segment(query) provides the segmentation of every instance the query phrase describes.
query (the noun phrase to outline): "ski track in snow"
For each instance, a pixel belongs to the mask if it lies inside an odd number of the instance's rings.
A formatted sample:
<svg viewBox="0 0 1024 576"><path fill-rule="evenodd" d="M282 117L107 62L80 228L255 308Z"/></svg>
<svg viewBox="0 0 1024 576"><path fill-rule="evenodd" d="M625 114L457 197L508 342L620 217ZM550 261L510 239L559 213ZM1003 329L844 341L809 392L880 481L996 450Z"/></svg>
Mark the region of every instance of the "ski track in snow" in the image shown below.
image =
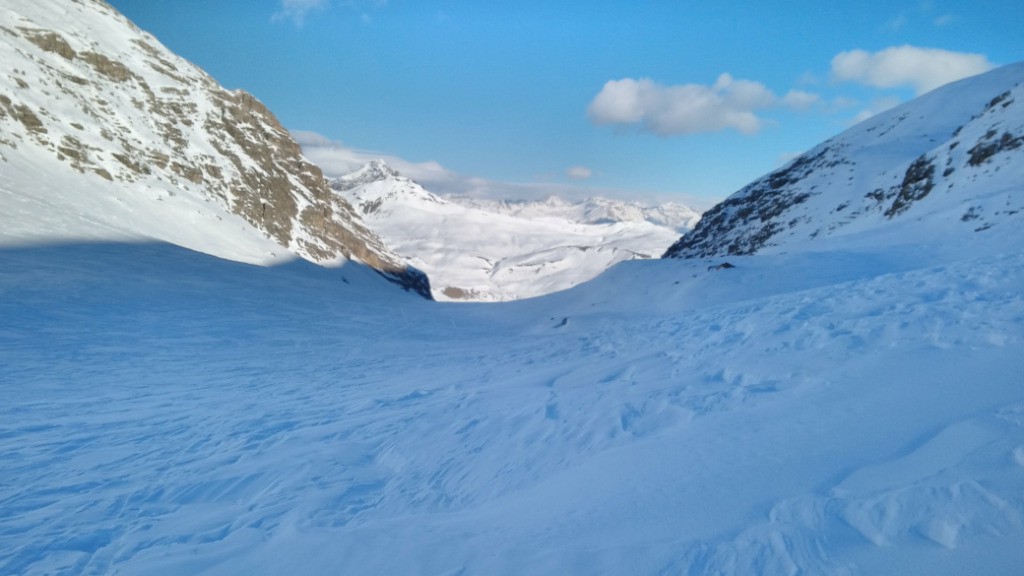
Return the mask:
<svg viewBox="0 0 1024 576"><path fill-rule="evenodd" d="M1018 544L1024 532L1024 364L1024 258L1017 255L883 273L842 261L848 277L793 289L781 278L751 289L741 274L761 275L753 258L734 271L707 271L704 262L631 263L602 280L550 298L495 305L442 305L399 296L371 274L352 266L326 271L300 262L269 269L231 263L161 245L98 245L0 251L0 574L353 573L508 574L522 573L857 574L900 565L939 574L979 565L1001 573L1024 560ZM634 307L629 315L603 304L611 292ZM809 278L807 259L796 258L788 271ZM700 291L697 301L672 295ZM640 276L648 293L633 290Z"/></svg>

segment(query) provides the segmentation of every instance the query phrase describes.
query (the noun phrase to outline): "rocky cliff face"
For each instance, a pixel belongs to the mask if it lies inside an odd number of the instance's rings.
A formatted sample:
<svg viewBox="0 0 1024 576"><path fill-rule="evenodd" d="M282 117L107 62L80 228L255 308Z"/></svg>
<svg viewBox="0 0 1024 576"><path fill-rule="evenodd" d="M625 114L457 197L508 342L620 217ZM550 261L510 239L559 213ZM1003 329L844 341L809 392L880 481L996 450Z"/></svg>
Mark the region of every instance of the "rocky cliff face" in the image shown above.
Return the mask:
<svg viewBox="0 0 1024 576"><path fill-rule="evenodd" d="M982 232L1001 225L1019 225L1024 211L1024 78L1024 62L942 87L864 122L810 150L781 169L755 181L704 214L697 227L670 247L664 257L689 258L712 257L794 249L799 244L830 236L854 233L896 222L919 226L931 223L950 238L963 233Z"/></svg>
<svg viewBox="0 0 1024 576"><path fill-rule="evenodd" d="M5 0L0 21L0 53L5 67L0 73L0 155L5 163L47 157L68 165L87 179L102 179L117 185L129 195L156 184L221 205L282 246L311 261L322 263L351 259L365 263L406 288L430 295L425 275L405 265L369 231L346 201L331 191L320 170L304 158L298 146L266 107L245 91L228 91L197 67L171 53L152 36L141 31L111 7L100 0L40 0L30 4Z"/></svg>

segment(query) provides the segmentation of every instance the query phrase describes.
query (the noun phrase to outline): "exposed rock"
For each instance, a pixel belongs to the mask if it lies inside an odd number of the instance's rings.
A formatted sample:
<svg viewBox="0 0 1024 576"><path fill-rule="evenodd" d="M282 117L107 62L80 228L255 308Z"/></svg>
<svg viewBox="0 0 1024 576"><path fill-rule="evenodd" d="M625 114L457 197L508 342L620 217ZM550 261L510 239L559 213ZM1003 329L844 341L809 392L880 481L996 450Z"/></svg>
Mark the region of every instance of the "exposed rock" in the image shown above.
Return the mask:
<svg viewBox="0 0 1024 576"><path fill-rule="evenodd" d="M24 37L44 51L55 53L67 60L72 60L77 56L76 52L64 38L58 33L51 31L27 28L19 28L24 33Z"/></svg>
<svg viewBox="0 0 1024 576"><path fill-rule="evenodd" d="M472 294L470 292L458 287L448 286L443 289L442 293L448 298L455 300L463 300L471 298Z"/></svg>
<svg viewBox="0 0 1024 576"><path fill-rule="evenodd" d="M922 155L908 167L898 193L892 205L885 213L887 217L891 218L907 210L913 203L922 199L928 195L935 186L934 178L935 172L935 167L931 160Z"/></svg>
<svg viewBox="0 0 1024 576"><path fill-rule="evenodd" d="M113 60L102 54L89 51L91 52L82 52L79 56L93 67L96 71L112 80L119 82L123 82L134 76L125 65L120 62Z"/></svg>
<svg viewBox="0 0 1024 576"><path fill-rule="evenodd" d="M46 134L48 131L40 118L27 105L13 102L7 96L0 94L0 119L4 118L6 113L22 124L28 132L36 134Z"/></svg>
<svg viewBox="0 0 1024 576"><path fill-rule="evenodd" d="M790 208L806 202L814 193L788 188L821 168L833 168L844 161L834 155L828 146L818 151L798 158L787 166L756 181L703 214L693 231L685 235L667 250L663 257L702 257L718 255L739 255L752 254L768 243L771 238L784 229L783 225L775 220Z"/></svg>
<svg viewBox="0 0 1024 576"><path fill-rule="evenodd" d="M1015 136L1009 132L1003 132L999 138L995 138L997 131L991 129L983 138L978 141L976 145L969 150L970 157L968 163L972 166L978 166L986 162L993 156L998 153L1019 148L1024 144L1024 135Z"/></svg>

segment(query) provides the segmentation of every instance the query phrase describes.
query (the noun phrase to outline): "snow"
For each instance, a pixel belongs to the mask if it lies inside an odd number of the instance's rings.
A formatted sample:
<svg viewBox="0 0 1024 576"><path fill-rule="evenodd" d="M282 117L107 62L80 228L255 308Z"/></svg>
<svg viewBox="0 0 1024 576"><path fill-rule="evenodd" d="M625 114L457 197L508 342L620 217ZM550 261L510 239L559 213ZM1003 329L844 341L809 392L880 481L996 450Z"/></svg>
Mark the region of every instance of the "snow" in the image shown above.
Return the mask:
<svg viewBox="0 0 1024 576"><path fill-rule="evenodd" d="M865 217L810 241L796 236L758 255L708 259L627 261L572 289L518 302L454 304L425 301L353 261L326 269L295 258L203 194L147 176L125 186L56 162L24 132L2 150L0 244L0 574L907 574L1014 574L1024 567L1024 267L1019 151L997 154L976 169L963 168L965 149L994 122L1018 134L1020 106L999 108L963 130L964 145L941 153L954 155L956 191L934 192L897 219ZM922 111L976 114L1017 69L953 88L966 101L947 109L932 91ZM91 4L70 4L71 40L130 45L122 27L74 17ZM25 15L53 22L48 3L21 4ZM514 270L568 258L525 257L519 251ZM807 204L819 220L831 210L823 195ZM910 163L919 150L878 149ZM986 225L961 220L967 207L976 207ZM952 130L962 122L942 116L937 125ZM858 160L871 178L880 164Z"/></svg>
<svg viewBox="0 0 1024 576"><path fill-rule="evenodd" d="M659 573L728 574L1013 573L1024 561L1020 540L1024 533L1024 388L1024 258L1016 248L1024 232L980 233L939 251L907 224L902 242L833 240L818 251L732 258L735 269L708 270L720 261L630 261L573 290L525 301L496 304L438 304L401 292L355 263L328 270L300 261L269 268L235 263L161 244L102 243L13 248L0 252L0 463L0 572L161 574L396 573L453 574Z"/></svg>
<svg viewBox="0 0 1024 576"><path fill-rule="evenodd" d="M160 168L132 174L112 154L121 147L112 143L112 135L129 144L134 154L159 149L174 158L180 157L155 131L160 118L133 102L142 91L109 80L91 68L45 51L8 31L0 47L0 56L15 66L14 73L0 77L0 89L42 117L45 131L37 140L19 123L7 118L3 125L8 132L0 140L0 200L6 208L0 219L0 247L70 240L127 240L156 239L246 263L270 263L295 256L229 210L226 199L217 199ZM193 86L189 101L204 111L212 106L205 88L214 82L198 69L162 48L157 40L132 26L105 3L75 4L36 1L3 10L3 25L12 30L58 30L75 51L96 51L128 64L130 69L142 75L153 91ZM69 138L81 141L91 164L100 166L115 177L112 181L90 172L77 170L54 154L53 147ZM189 163L211 158L218 154L201 128L181 126L187 134ZM174 81L157 71L135 42L151 44L184 79ZM225 173L232 173L226 161L222 163ZM81 83L68 81L83 76Z"/></svg>
<svg viewBox="0 0 1024 576"><path fill-rule="evenodd" d="M0 203L13 209L0 213L0 247L55 240L106 240L147 239L171 243L225 258L263 264L299 257L329 265L352 256L375 265L399 281L413 286L422 278L413 271L402 271L402 262L367 231L349 207L332 196L319 169L301 157L298 146L258 101L243 92L225 90L203 71L168 50L102 1L41 0L30 3L2 0L0 4L0 59L10 63L10 74L0 75Z"/></svg>
<svg viewBox="0 0 1024 576"><path fill-rule="evenodd" d="M575 202L570 202L552 194L545 199L536 201L494 200L461 196L450 197L454 201L465 206L493 212L525 218L556 218L583 223L592 224L645 221L682 232L692 229L701 216L699 212L687 206L669 201L652 206L638 201L628 201L597 197Z"/></svg>
<svg viewBox="0 0 1024 576"><path fill-rule="evenodd" d="M652 208L638 203L596 198L572 204L553 196L538 202L504 202L436 195L403 176L379 159L353 173L334 180L331 186L360 211L366 224L396 252L430 276L434 298L441 301L509 301L549 294L591 279L611 266L626 260L657 257L698 220L699 213L672 202Z"/></svg>
<svg viewBox="0 0 1024 576"><path fill-rule="evenodd" d="M28 147L17 151L19 160L5 163L0 174L0 200L6 208L0 220L0 246L19 246L74 241L138 241L157 239L236 261L258 264L268 264L295 258L292 253L219 204L182 190L177 186L155 180L144 185L126 186L89 175L84 176L70 167Z"/></svg>

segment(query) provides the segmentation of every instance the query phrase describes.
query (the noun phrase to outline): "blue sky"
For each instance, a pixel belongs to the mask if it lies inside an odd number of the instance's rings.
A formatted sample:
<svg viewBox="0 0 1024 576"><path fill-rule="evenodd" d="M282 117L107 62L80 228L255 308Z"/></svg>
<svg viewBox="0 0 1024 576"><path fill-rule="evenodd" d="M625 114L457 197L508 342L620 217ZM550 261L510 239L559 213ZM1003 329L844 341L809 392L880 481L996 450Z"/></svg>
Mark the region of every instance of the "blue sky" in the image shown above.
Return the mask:
<svg viewBox="0 0 1024 576"><path fill-rule="evenodd" d="M267 104L329 174L344 172L367 158L385 157L408 175L437 191L524 197L554 192L572 195L601 194L620 197L673 197L701 205L720 199L794 155L849 127L855 119L908 99L946 81L1024 59L1024 3L1018 0L942 1L714 2L595 0L587 2L520 0L514 2L443 0L107 0L174 51L203 67L226 87L246 89Z"/></svg>

